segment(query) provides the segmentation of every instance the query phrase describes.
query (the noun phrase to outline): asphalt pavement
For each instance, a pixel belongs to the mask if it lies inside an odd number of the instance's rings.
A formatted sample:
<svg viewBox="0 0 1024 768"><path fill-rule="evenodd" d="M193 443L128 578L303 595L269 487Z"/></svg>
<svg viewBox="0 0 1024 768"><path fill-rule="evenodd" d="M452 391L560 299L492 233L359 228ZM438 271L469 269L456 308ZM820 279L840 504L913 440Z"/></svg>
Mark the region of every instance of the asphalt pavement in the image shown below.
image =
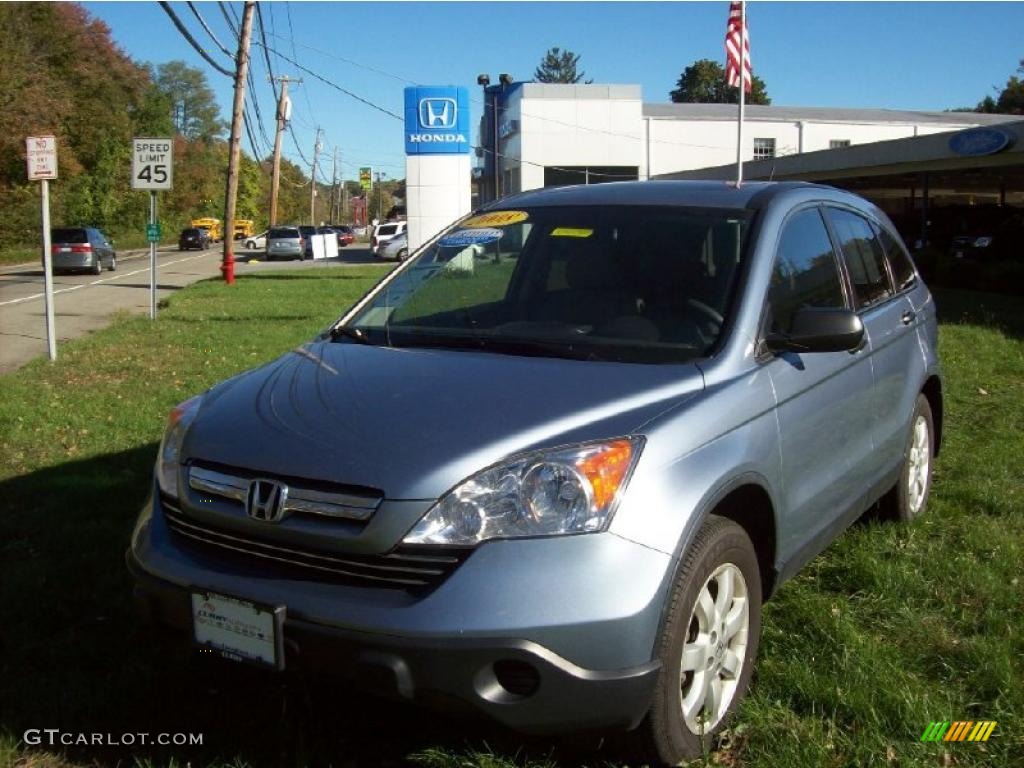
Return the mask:
<svg viewBox="0 0 1024 768"><path fill-rule="evenodd" d="M148 314L150 276L149 255L147 251L118 254L117 271L99 274L54 275L54 310L59 359L61 343L107 325L115 311ZM31 264L0 268L0 374L17 369L34 358L46 355L46 339L43 271L39 266ZM157 255L157 301L196 281L219 276L222 247L218 245L208 250L182 252L175 249L160 249ZM341 250L338 258L306 261L263 261L261 252L236 251L236 276L267 270L294 269L379 263L365 245L352 245Z"/></svg>

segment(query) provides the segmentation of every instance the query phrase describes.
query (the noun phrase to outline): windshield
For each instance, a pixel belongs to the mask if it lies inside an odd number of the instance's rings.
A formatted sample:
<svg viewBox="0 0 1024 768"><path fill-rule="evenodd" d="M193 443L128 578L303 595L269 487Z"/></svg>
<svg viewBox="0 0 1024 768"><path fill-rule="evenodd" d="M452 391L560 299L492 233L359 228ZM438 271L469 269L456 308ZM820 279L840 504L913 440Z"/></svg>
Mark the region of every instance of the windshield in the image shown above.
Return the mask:
<svg viewBox="0 0 1024 768"><path fill-rule="evenodd" d="M750 213L746 211L674 207L580 206L497 211L469 217L424 249L346 325L347 333L335 333L337 339L396 346L434 346L598 360L641 362L676 362L707 355L718 341L729 310L740 266Z"/></svg>

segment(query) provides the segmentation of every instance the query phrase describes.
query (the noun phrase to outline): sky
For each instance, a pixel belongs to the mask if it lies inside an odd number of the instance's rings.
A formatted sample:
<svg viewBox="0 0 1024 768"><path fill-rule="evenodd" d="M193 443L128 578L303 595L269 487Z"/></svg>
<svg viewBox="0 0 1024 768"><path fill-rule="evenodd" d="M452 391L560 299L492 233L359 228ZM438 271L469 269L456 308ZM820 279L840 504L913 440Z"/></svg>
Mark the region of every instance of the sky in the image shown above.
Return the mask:
<svg viewBox="0 0 1024 768"><path fill-rule="evenodd" d="M302 76L304 83L292 86L294 140L286 133L283 154L308 170L317 126L323 128L322 179L330 180L335 147L340 154L339 177L354 180L359 166L371 166L393 178L405 177L402 122L304 73L276 54L284 55L364 100L400 115L405 85L464 85L470 88L473 126L483 105L476 75L509 73L517 80L529 80L546 50L555 45L582 55L578 68L596 83L641 84L645 102L665 102L684 68L700 57L724 62L723 44L728 2L292 2L264 0L261 4L274 75ZM1005 83L1024 56L1024 2L749 2L747 13L754 73L764 79L774 105L939 110L973 105ZM205 71L226 120L230 119L233 80L217 72L192 49L156 2L86 2L83 6L110 26L114 41L135 61L157 63L178 59ZM264 156L273 142L275 104L262 51L254 46L252 53L256 91L246 97L260 106L265 138L256 137ZM242 2L193 3L216 37L231 51L236 47L224 13L241 16ZM212 41L186 3L171 6L196 39L222 67L233 70L233 63ZM252 155L247 137L242 147Z"/></svg>

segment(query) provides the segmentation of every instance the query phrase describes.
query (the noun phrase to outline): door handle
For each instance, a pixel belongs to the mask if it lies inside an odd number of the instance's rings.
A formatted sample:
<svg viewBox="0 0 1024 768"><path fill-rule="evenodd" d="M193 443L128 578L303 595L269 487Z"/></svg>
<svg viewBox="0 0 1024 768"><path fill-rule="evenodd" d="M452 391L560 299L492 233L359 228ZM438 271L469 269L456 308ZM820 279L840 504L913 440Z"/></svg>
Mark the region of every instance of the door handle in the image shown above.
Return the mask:
<svg viewBox="0 0 1024 768"><path fill-rule="evenodd" d="M916 314L913 310L908 310L901 315L901 321L903 325L909 325L916 318Z"/></svg>

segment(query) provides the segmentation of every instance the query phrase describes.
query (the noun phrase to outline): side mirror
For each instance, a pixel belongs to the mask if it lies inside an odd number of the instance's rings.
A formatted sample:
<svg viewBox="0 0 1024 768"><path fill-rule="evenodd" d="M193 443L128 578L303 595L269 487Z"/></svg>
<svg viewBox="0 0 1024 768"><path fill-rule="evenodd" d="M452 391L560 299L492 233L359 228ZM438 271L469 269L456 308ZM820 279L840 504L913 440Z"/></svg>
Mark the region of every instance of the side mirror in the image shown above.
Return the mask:
<svg viewBox="0 0 1024 768"><path fill-rule="evenodd" d="M790 333L777 333L769 334L765 341L771 351L790 351L800 353L854 351L863 344L864 330L861 320L853 311L846 309L822 308L801 308L793 315Z"/></svg>

